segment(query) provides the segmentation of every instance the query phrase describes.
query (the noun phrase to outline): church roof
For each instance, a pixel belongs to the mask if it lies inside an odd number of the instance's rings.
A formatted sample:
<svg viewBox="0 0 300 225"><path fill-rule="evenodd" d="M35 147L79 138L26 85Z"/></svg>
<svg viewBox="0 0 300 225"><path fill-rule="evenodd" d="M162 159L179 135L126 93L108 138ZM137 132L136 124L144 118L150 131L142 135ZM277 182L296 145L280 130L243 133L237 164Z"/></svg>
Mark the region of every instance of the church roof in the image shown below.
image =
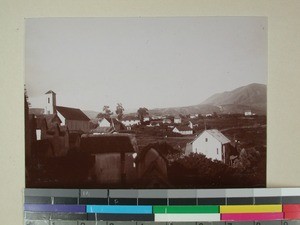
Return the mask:
<svg viewBox="0 0 300 225"><path fill-rule="evenodd" d="M91 120L79 109L75 108L64 107L60 106L56 106L56 110L64 117L69 120L76 120L83 121L87 121Z"/></svg>

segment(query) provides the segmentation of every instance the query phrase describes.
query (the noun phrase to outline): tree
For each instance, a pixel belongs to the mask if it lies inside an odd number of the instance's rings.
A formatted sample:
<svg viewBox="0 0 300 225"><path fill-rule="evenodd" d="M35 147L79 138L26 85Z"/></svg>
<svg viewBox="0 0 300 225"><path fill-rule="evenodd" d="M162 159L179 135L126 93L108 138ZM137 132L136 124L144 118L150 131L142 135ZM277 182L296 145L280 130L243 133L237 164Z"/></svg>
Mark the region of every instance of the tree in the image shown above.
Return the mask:
<svg viewBox="0 0 300 225"><path fill-rule="evenodd" d="M144 121L144 117L147 115L149 115L148 109L144 107L140 107L137 111L139 119L141 123L141 125Z"/></svg>
<svg viewBox="0 0 300 225"><path fill-rule="evenodd" d="M116 112L118 120L121 120L123 117L124 107L123 109L122 103L117 103L116 109L115 113Z"/></svg>
<svg viewBox="0 0 300 225"><path fill-rule="evenodd" d="M105 117L105 114L101 112L97 114L97 118L100 118L101 119Z"/></svg>
<svg viewBox="0 0 300 225"><path fill-rule="evenodd" d="M100 112L97 116L97 118L110 118L110 117L113 113L111 111L109 106L108 105L104 105L106 106L103 106L103 112Z"/></svg>

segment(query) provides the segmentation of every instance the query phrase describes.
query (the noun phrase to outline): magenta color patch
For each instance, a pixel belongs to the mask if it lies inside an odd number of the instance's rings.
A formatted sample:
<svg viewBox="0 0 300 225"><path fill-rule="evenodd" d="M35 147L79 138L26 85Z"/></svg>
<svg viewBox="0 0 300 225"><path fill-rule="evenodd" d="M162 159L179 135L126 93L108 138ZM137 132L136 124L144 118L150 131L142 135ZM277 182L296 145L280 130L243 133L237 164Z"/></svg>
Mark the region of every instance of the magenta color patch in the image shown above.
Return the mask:
<svg viewBox="0 0 300 225"><path fill-rule="evenodd" d="M278 220L283 219L283 213L228 213L225 214L221 214L221 220L224 221L246 221L263 220Z"/></svg>

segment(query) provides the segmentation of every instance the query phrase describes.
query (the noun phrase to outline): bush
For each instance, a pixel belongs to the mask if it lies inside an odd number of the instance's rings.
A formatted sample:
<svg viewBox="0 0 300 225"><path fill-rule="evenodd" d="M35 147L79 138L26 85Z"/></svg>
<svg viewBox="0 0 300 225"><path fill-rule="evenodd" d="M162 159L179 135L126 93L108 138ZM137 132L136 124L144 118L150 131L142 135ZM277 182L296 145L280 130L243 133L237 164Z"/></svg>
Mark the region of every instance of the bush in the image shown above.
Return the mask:
<svg viewBox="0 0 300 225"><path fill-rule="evenodd" d="M237 168L233 168L221 162L216 160L212 161L201 154L193 153L187 156L183 156L176 160L169 166L168 170L168 174L170 182L177 188L219 188L257 186L261 187L265 184L258 183L257 174L244 174L239 170Z"/></svg>

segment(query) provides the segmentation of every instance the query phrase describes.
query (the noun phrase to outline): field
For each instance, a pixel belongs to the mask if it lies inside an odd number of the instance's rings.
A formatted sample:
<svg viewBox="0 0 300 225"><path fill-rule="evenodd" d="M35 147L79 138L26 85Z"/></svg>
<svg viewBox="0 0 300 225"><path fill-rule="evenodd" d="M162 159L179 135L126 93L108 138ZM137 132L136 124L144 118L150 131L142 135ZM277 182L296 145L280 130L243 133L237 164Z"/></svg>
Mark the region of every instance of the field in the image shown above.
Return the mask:
<svg viewBox="0 0 300 225"><path fill-rule="evenodd" d="M165 143L171 146L175 150L170 152L166 157L168 161L168 175L170 183L176 188L194 188L192 187L205 188L254 187L265 187L266 183L266 116L260 116L246 117L242 115L228 115L209 118L197 118L183 121L186 123L192 121L194 128L194 134L185 136L172 133L172 129L165 125L158 127L137 126L134 130L135 131L139 149L143 149L147 145L155 143ZM185 156L185 150L186 144L192 141L206 129L217 129L231 140L231 144L237 151L238 157L234 165L229 166L217 161L211 161L202 155L196 154Z"/></svg>
<svg viewBox="0 0 300 225"><path fill-rule="evenodd" d="M222 132L226 136L234 143L236 139L241 147L266 147L266 116L245 117L241 115L233 115L231 116L227 115L213 118L205 118L185 119L182 123L188 123L186 122L191 121L194 127L194 134L185 136L172 133L172 128L169 128L168 125L164 125L157 127L138 126L134 128L139 148L142 148L149 144L159 142L166 142L171 145L175 148L184 151L185 145L191 141L205 129L216 129Z"/></svg>

